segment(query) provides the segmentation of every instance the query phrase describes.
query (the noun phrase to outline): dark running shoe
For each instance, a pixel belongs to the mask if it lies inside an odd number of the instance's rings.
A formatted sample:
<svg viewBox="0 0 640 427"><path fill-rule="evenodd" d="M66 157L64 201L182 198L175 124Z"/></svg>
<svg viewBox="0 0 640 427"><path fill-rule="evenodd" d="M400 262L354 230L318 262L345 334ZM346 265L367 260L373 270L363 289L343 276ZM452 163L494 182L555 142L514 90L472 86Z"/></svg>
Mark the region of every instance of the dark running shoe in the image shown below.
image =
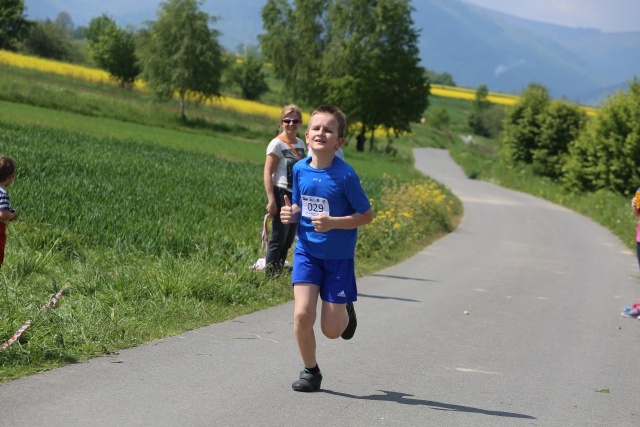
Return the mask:
<svg viewBox="0 0 640 427"><path fill-rule="evenodd" d="M297 391L306 392L310 392L319 390L321 385L322 379L322 375L320 372L317 374L312 374L307 372L303 370L300 374L299 379L292 383L293 390Z"/></svg>
<svg viewBox="0 0 640 427"><path fill-rule="evenodd" d="M357 319L353 303L349 301L346 305L346 308L349 319L349 323L344 331L341 335L343 339L347 340L351 339L354 335L357 327Z"/></svg>

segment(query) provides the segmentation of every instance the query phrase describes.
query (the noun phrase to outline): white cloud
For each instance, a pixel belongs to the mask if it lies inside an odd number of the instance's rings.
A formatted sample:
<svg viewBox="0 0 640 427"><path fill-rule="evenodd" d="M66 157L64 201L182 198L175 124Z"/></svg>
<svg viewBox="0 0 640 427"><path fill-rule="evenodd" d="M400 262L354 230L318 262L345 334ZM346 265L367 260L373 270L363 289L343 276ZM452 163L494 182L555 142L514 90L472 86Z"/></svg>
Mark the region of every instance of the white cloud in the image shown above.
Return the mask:
<svg viewBox="0 0 640 427"><path fill-rule="evenodd" d="M523 59L519 59L515 61L514 61L507 65L501 64L496 67L494 71L495 77L498 78L502 75L510 71L515 68L521 67L525 65L526 65L526 61Z"/></svg>

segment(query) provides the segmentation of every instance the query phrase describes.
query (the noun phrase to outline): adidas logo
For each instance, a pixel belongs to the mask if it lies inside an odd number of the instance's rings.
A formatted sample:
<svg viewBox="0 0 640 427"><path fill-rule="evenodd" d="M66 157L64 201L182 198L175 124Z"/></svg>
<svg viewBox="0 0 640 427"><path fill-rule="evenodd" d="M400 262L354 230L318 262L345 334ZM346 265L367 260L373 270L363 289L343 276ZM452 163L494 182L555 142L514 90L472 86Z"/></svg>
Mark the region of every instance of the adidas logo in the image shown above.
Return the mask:
<svg viewBox="0 0 640 427"><path fill-rule="evenodd" d="M341 292L336 295L339 297L346 297L346 295L343 289Z"/></svg>

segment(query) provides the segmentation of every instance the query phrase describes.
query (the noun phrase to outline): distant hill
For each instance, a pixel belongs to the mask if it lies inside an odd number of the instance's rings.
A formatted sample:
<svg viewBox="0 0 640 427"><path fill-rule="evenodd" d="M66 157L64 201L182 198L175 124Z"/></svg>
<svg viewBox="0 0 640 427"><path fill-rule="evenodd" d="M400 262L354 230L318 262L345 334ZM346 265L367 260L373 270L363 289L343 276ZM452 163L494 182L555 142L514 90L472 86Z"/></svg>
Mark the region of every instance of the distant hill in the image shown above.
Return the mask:
<svg viewBox="0 0 640 427"><path fill-rule="evenodd" d="M513 26L524 29L538 36L550 39L579 57L589 68L592 72L605 80L605 87L591 93L585 92L583 96L595 101L606 93L614 92L625 86L627 82L635 76L640 78L640 32L604 33L597 29L581 28L571 28L527 20L493 11L486 11Z"/></svg>
<svg viewBox="0 0 640 427"><path fill-rule="evenodd" d="M526 20L488 10L456 0L421 0L412 2L416 10L413 16L415 27L421 31L419 46L423 66L437 72L450 72L459 86L474 88L484 83L492 91L518 94L528 83L536 82L546 86L554 98L562 97L586 104L596 104L605 94L624 86L636 73L640 78L640 32L626 33L605 33L591 29L576 29ZM61 11L69 12L76 25L87 25L91 18L107 13L115 18L120 25L132 25L140 27L144 21L155 20L160 0L133 2L126 0L112 0L102 3L83 0L25 0L29 19L54 18ZM213 26L222 33L221 44L234 52L241 43L257 45L257 35L263 31L260 11L266 0L206 0L202 10L221 19Z"/></svg>
<svg viewBox="0 0 640 427"><path fill-rule="evenodd" d="M548 87L553 97L564 97L575 100L580 93L606 85L606 81L591 72L587 64L577 55L550 39L538 36L506 22L491 14L487 10L454 0L430 0L421 2L416 8L415 19L416 27L422 28L421 40L419 45L424 64L431 69L450 72L459 85L470 87L486 84L492 91L518 93L530 82L541 83Z"/></svg>

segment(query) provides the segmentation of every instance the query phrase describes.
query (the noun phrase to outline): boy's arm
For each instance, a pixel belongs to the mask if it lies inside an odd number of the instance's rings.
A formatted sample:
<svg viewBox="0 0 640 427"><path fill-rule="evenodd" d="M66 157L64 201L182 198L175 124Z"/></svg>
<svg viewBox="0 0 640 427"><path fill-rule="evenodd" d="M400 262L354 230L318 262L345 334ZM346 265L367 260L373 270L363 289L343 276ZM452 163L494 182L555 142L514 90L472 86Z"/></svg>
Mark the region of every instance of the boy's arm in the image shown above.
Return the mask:
<svg viewBox="0 0 640 427"><path fill-rule="evenodd" d="M0 221L3 222L7 222L12 220L18 217L18 215L15 211L6 209L7 210L1 210L0 213Z"/></svg>
<svg viewBox="0 0 640 427"><path fill-rule="evenodd" d="M315 231L322 232L326 232L335 229L353 229L369 223L373 220L374 215L373 211L370 207L365 213L354 213L354 214L342 217L334 217L324 214L317 215L312 218L312 222Z"/></svg>

